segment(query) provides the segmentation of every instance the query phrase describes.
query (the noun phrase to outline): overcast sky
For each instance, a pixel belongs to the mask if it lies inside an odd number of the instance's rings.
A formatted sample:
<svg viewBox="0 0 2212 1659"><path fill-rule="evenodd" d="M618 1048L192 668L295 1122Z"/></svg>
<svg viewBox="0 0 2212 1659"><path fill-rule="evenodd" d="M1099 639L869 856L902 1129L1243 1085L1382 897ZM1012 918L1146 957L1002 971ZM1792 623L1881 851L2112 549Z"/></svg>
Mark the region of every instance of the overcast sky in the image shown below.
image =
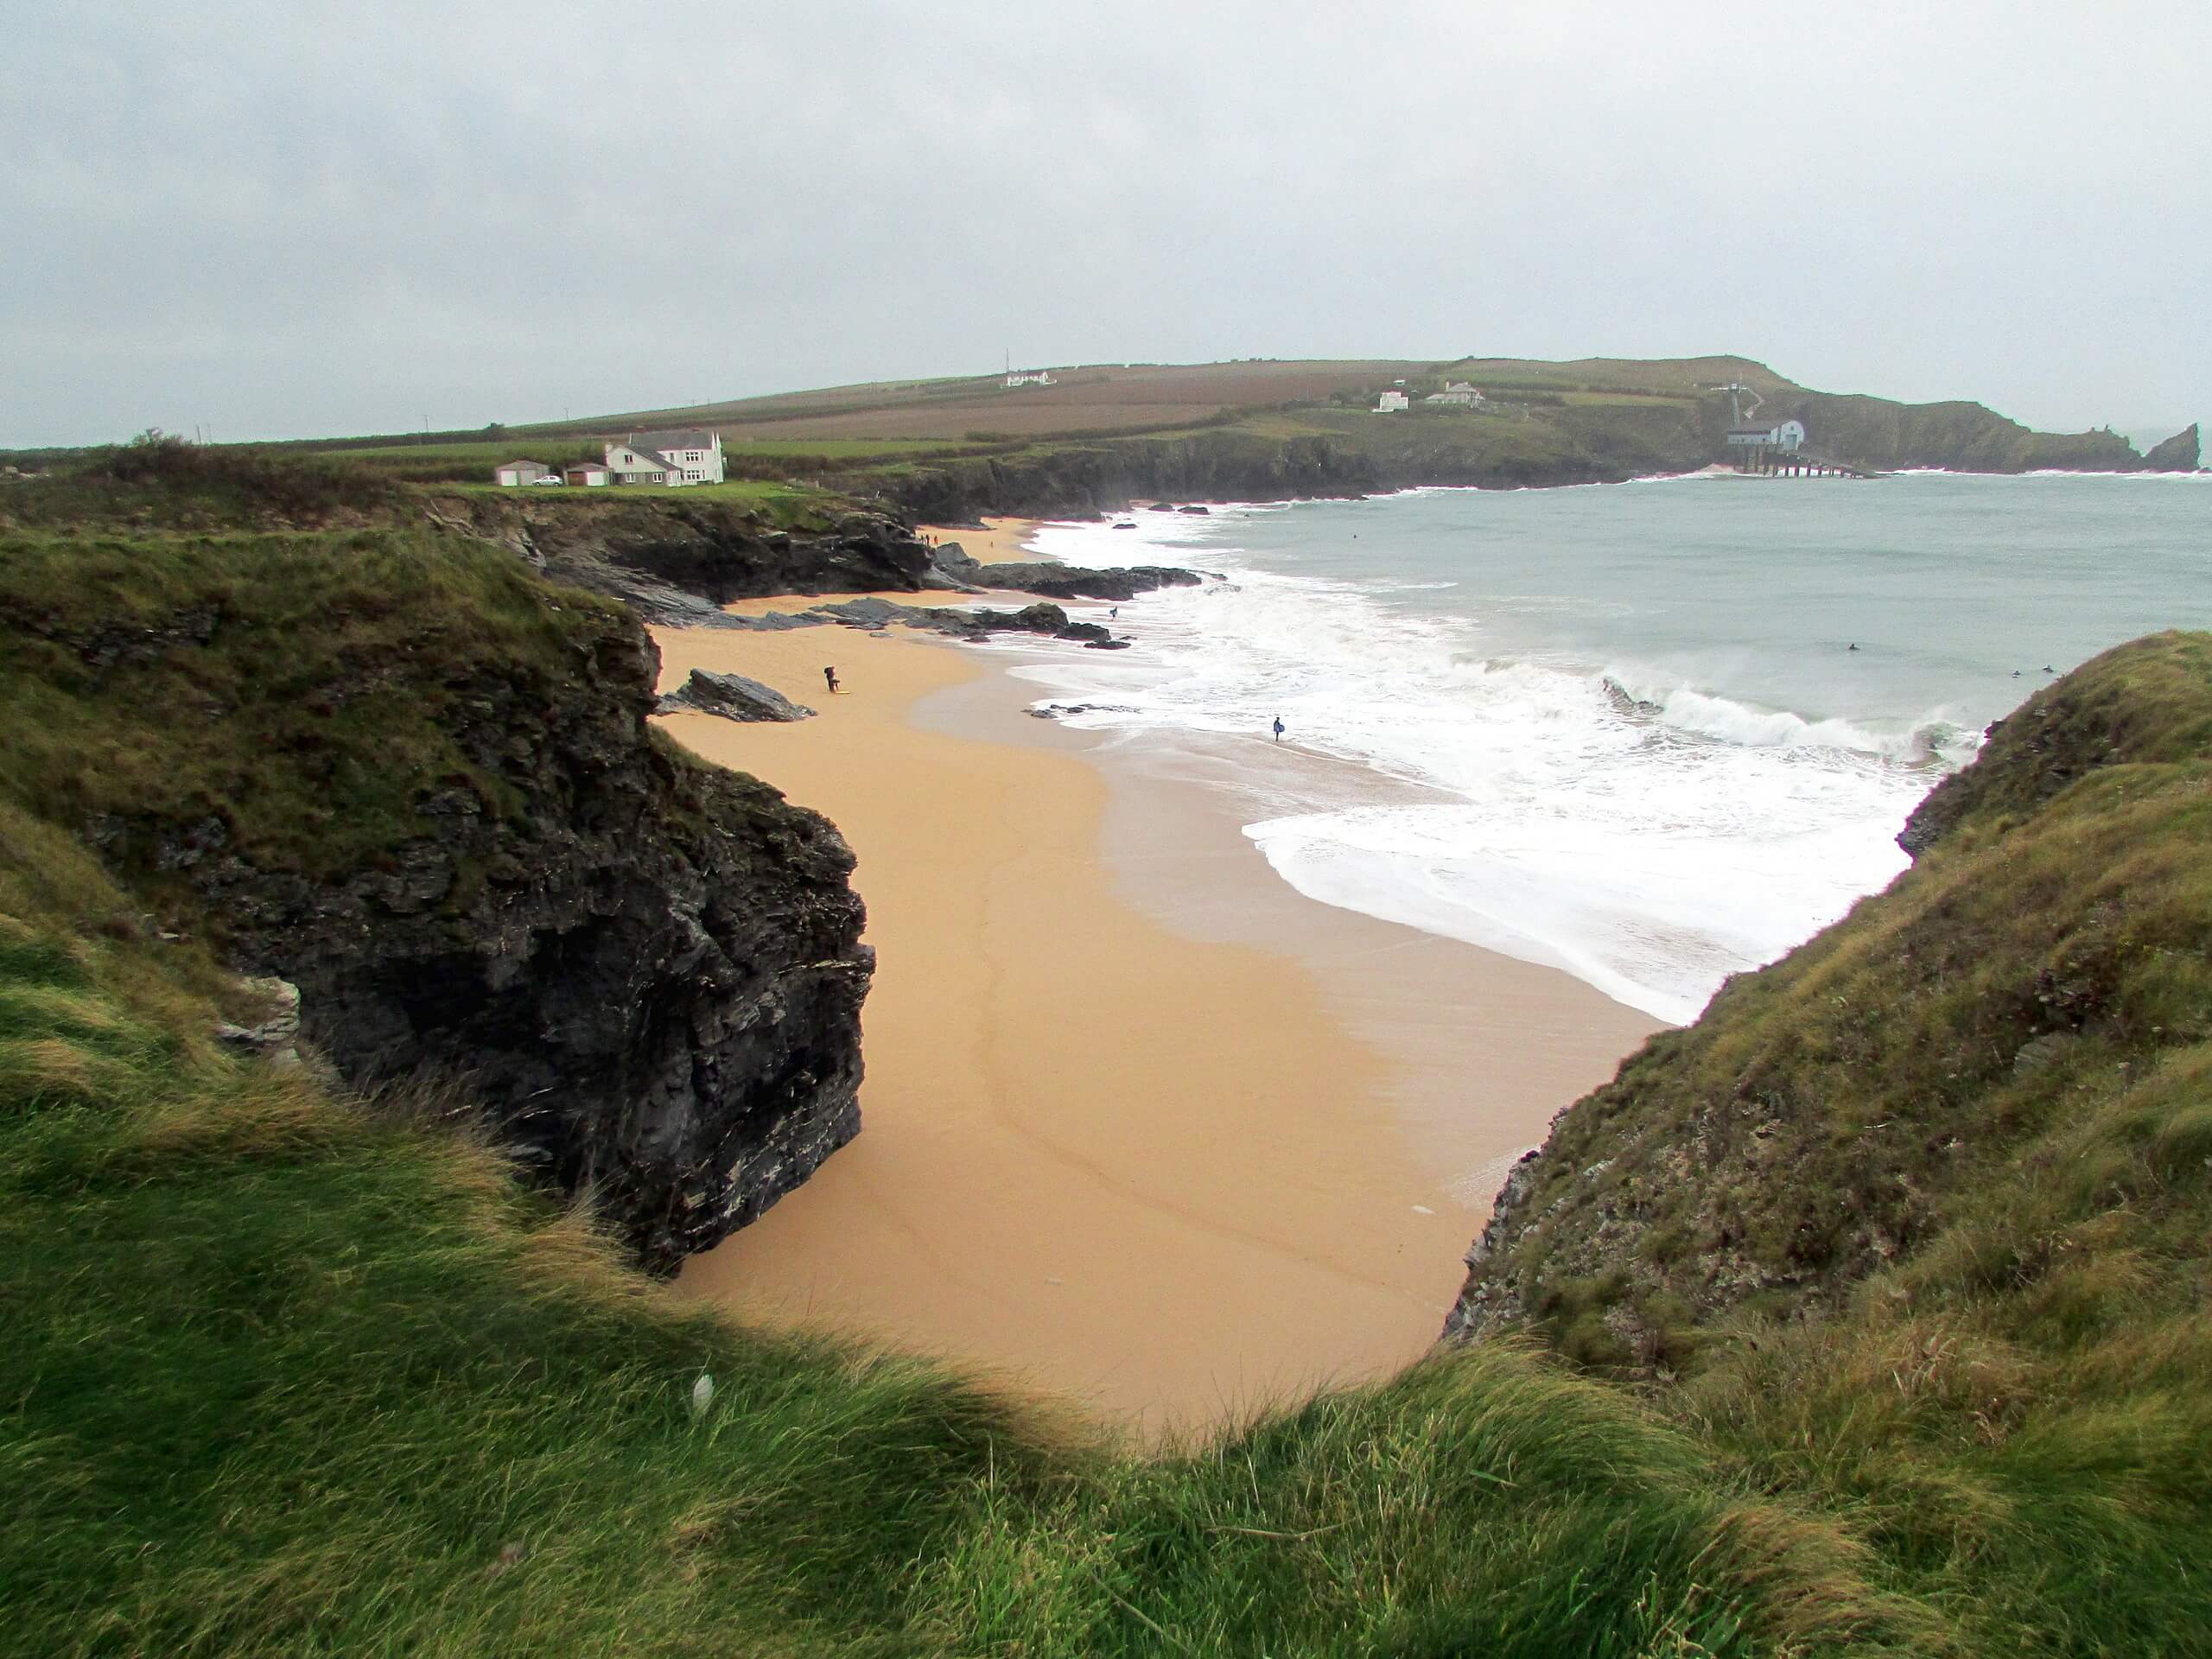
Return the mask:
<svg viewBox="0 0 2212 1659"><path fill-rule="evenodd" d="M1770 5L1134 3L689 4L73 5L60 0L14 16L0 60L0 445L112 440L150 425L231 438L477 427L877 378L987 372L1001 365L1262 357L1748 353L1808 385L1920 399L1967 396L2041 427L2173 427L2212 412L2212 147L2206 136L2212 3Z"/></svg>

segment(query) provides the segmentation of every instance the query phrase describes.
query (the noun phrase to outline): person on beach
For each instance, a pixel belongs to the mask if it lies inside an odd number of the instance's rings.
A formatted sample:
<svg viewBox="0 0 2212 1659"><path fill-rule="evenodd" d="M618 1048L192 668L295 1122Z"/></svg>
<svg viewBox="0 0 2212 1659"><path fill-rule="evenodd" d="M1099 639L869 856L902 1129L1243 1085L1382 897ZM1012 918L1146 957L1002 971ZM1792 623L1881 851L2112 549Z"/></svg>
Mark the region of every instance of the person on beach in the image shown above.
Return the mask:
<svg viewBox="0 0 2212 1659"><path fill-rule="evenodd" d="M835 666L825 666L823 671L828 691L833 695L838 693L841 689Z"/></svg>
<svg viewBox="0 0 2212 1659"><path fill-rule="evenodd" d="M1286 728L1279 715L1273 720L1274 741L1280 743Z"/></svg>

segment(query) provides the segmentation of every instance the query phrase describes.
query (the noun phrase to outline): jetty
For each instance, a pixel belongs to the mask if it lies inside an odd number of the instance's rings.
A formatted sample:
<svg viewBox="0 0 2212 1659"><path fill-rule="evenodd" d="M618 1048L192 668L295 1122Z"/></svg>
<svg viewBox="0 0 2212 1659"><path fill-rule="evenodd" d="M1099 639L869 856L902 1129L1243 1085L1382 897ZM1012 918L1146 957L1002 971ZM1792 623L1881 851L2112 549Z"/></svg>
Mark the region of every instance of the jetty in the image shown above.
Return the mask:
<svg viewBox="0 0 2212 1659"><path fill-rule="evenodd" d="M1860 479L1879 478L1887 475L1868 467L1801 448L1762 448L1739 452L1735 461L1738 471L1774 476L1806 477L1837 476Z"/></svg>

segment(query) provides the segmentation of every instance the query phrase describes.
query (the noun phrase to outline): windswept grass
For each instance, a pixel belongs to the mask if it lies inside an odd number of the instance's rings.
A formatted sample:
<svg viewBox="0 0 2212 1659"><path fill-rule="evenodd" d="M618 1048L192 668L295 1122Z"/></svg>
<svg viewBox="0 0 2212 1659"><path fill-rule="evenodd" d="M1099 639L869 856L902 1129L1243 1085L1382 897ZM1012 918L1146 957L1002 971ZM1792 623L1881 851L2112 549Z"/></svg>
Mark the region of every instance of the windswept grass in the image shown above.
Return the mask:
<svg viewBox="0 0 2212 1659"><path fill-rule="evenodd" d="M1166 1459L1138 1458L1058 1411L1007 1400L917 1363L732 1327L625 1271L588 1223L514 1185L494 1151L216 1050L205 963L130 931L130 905L67 839L3 804L0 805L0 1576L10 1652L45 1655L435 1652L907 1654L1755 1654L1883 1638L1900 1652L1931 1622L1866 1585L1858 1550L1834 1527L1760 1498L1638 1404L1508 1347L1444 1361Z"/></svg>
<svg viewBox="0 0 2212 1659"><path fill-rule="evenodd" d="M449 1099L359 1100L220 1046L216 1019L251 1017L247 993L145 913L168 874L133 825L198 822L312 877L409 833L425 779L499 808L501 756L453 748L453 701L553 690L630 633L611 606L540 585L504 553L387 530L309 537L7 538L0 553L0 1649L36 1656L382 1654L1046 1656L2127 1655L2212 1653L2212 778L2202 639L2151 641L2074 683L2085 699L2116 674L2175 701L2051 794L2022 778L1965 814L1895 890L1780 965L1736 982L1699 1028L1661 1039L1558 1126L1559 1202L1525 1247L1531 1327L1168 1452L1141 1455L1054 1406L1015 1400L919 1362L731 1325L628 1273L587 1217L524 1187ZM1747 1264L1773 1270L1754 1294L1700 1300ZM1560 1356L1645 1363L1622 1382L1576 1372Z"/></svg>
<svg viewBox="0 0 2212 1659"><path fill-rule="evenodd" d="M464 791L492 812L513 804L505 756L467 753L454 734L453 708L494 693L545 703L602 668L601 655L632 636L613 602L546 586L504 550L421 530L284 535L99 538L0 535L0 793L48 819L105 839L111 859L150 890L165 888L180 861L230 848L250 853L260 867L315 874L355 868L420 832L422 798L439 789Z"/></svg>

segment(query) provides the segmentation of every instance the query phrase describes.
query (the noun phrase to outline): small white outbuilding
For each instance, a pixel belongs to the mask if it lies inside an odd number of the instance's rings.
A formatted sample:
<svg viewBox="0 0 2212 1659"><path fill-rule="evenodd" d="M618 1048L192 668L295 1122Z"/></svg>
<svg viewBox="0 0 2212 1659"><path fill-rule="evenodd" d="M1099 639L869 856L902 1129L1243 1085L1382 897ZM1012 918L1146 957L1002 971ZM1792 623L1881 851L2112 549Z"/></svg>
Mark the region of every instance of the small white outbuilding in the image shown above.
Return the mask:
<svg viewBox="0 0 2212 1659"><path fill-rule="evenodd" d="M1379 413L1404 411L1410 407L1410 399L1405 392L1395 390L1385 390L1381 394L1374 412Z"/></svg>
<svg viewBox="0 0 2212 1659"><path fill-rule="evenodd" d="M525 460L515 460L494 467L494 482L501 486L516 486L538 484L551 476L550 470L540 463Z"/></svg>

